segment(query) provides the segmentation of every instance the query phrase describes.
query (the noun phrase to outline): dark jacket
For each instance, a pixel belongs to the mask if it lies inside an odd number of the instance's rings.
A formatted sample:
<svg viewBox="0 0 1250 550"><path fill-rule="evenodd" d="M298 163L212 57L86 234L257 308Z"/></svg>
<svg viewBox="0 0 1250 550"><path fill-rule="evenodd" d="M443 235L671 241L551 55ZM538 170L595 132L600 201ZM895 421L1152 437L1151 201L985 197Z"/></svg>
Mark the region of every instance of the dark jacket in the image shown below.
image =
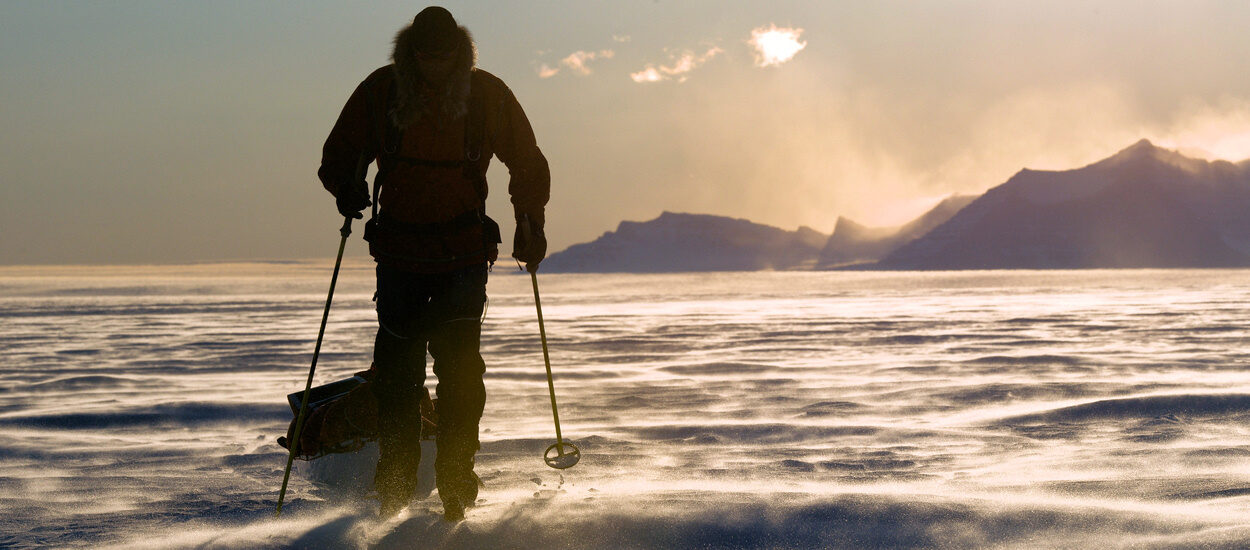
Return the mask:
<svg viewBox="0 0 1250 550"><path fill-rule="evenodd" d="M455 71L444 87L435 89L420 78L407 29L397 36L393 63L371 73L351 95L325 143L319 176L325 188L334 194L344 185L351 185L360 154L378 162L380 192L378 202L380 222L370 240L370 252L378 262L414 272L449 271L495 259L498 253L494 243L484 243L482 224L465 222L484 207L487 189L485 175L491 156L497 156L510 170L509 192L517 219L523 214L541 222L551 187L548 163L539 149L528 120L513 93L499 78L477 68L471 36L462 28L464 42L459 51ZM473 141L478 158L469 160L468 142ZM481 129L470 131L470 119ZM470 141L465 134L482 134Z"/></svg>

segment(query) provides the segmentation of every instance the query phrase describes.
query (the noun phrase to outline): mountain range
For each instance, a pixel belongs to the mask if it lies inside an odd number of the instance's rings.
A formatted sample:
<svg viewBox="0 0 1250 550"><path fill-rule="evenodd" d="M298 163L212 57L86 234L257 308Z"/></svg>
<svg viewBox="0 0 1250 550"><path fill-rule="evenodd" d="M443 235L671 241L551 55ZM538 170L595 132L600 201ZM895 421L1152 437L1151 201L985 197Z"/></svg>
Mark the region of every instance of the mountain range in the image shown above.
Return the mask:
<svg viewBox="0 0 1250 550"><path fill-rule="evenodd" d="M1073 170L1045 171L1025 169L979 196L955 194L913 221L898 227L872 228L839 216L831 236L806 227L793 231L721 216L665 212L648 222L625 222L591 242L574 245L543 262L546 272L652 272L831 269L947 270L960 269L1043 269L1250 266L1250 160L1239 162L1197 160L1142 140L1103 160Z"/></svg>
<svg viewBox="0 0 1250 550"><path fill-rule="evenodd" d="M811 269L828 236L805 226L793 232L740 219L710 215L664 212L658 218L645 222L622 221L615 231L607 232L592 242L574 245L551 256L542 263L544 271L567 272L637 272L730 271Z"/></svg>
<svg viewBox="0 0 1250 550"><path fill-rule="evenodd" d="M886 269L1006 269L1189 267L1229 267L1250 265L1250 160L1239 163L1193 159L1143 140L1106 159L1078 169L1063 171L1021 170L1004 183L986 192L944 223L879 260L875 267Z"/></svg>

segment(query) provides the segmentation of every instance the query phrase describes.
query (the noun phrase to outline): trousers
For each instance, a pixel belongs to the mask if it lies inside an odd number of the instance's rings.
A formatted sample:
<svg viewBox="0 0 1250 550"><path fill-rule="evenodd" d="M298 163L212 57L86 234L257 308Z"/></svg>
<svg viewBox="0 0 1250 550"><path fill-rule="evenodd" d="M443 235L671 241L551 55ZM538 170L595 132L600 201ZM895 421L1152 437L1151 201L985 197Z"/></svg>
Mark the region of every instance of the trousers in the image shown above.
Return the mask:
<svg viewBox="0 0 1250 550"><path fill-rule="evenodd" d="M433 359L433 371L437 378L438 415L437 454L435 461L436 486L444 503L453 498L470 504L477 495L477 478L473 475L474 457L480 446L478 431L486 397L483 379L485 365L480 353L481 319L486 299L487 268L484 264L446 273L412 273L381 265L377 266L377 308L379 327L375 341L374 362L377 371L373 389L379 405L379 459L374 483L383 503L408 502L415 491L420 457L421 422L419 400L425 377L426 350Z"/></svg>

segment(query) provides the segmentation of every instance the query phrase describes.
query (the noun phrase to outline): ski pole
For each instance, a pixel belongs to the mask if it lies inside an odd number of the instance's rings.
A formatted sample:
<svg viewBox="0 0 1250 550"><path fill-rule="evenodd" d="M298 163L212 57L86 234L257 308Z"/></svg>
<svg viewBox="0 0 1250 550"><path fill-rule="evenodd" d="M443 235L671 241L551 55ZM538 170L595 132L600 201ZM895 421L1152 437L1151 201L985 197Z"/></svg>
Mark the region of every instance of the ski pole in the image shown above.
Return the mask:
<svg viewBox="0 0 1250 550"><path fill-rule="evenodd" d="M556 434L558 440L544 451L544 460L548 466L557 469L565 469L576 465L580 459L580 450L573 444L563 440L560 426L552 372L542 313L537 279L535 270L530 272L533 289L544 359ZM552 450L556 451L556 456L551 455ZM566 447L570 449L568 453L564 452Z"/></svg>
<svg viewBox="0 0 1250 550"><path fill-rule="evenodd" d="M318 359L323 339L334 292L347 239L351 232L352 216L346 216L340 231L341 238L327 298L314 351L293 434L289 442L289 454L275 513L275 517L280 516L294 458L296 457L304 421L311 392L311 388ZM362 154L358 161L356 169L357 181L364 180L368 159L366 155Z"/></svg>

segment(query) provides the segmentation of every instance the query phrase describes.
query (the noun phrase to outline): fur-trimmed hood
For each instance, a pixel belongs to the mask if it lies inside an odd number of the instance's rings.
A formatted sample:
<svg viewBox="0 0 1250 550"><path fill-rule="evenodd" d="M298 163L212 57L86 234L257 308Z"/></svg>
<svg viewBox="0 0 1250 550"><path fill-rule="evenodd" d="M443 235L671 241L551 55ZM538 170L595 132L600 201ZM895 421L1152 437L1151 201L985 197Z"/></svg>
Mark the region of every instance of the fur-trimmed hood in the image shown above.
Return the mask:
<svg viewBox="0 0 1250 550"><path fill-rule="evenodd" d="M420 118L428 109L422 90L427 85L419 69L416 54L417 36L413 26L409 24L396 35L392 57L397 87L396 103L389 114L393 122L401 129ZM441 92L441 118L447 121L453 121L467 114L471 77L476 65L477 55L475 44L469 31L463 26L459 26L458 40L453 71Z"/></svg>

